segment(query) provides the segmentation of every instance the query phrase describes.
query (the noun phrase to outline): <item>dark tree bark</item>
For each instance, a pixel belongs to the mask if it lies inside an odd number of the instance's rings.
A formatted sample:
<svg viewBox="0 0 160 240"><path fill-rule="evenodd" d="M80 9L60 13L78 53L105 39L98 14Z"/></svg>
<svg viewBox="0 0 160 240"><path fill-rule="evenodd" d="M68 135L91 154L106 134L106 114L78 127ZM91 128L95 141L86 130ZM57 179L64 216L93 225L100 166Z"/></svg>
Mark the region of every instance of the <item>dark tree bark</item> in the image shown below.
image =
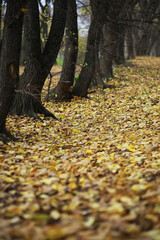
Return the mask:
<svg viewBox="0 0 160 240"><path fill-rule="evenodd" d="M0 0L0 40L2 36L2 0Z"/></svg>
<svg viewBox="0 0 160 240"><path fill-rule="evenodd" d="M140 39L137 41L136 46L136 55L139 56L143 56L147 55L147 51L149 44L149 38L148 31L146 28L146 31L142 31Z"/></svg>
<svg viewBox="0 0 160 240"><path fill-rule="evenodd" d="M15 89L18 83L19 77L19 63L21 44L22 27L23 19L23 13L21 10L23 6L23 9L26 3L26 0L7 0L7 8L5 17L3 37L1 57L0 74L0 132L0 136L3 141L7 141L7 138L13 138L11 134L6 130L6 118L8 114L10 107L14 97Z"/></svg>
<svg viewBox="0 0 160 240"><path fill-rule="evenodd" d="M118 27L117 25L117 32L116 51L116 55L114 59L114 62L117 64L123 64L125 61L125 50L131 58L134 58L133 47L132 29L133 25L132 15L133 13L134 7L138 1L139 0L127 0L125 1L118 4L120 4L120 8L118 9L116 5L114 11L116 11ZM127 42L126 40L127 38Z"/></svg>
<svg viewBox="0 0 160 240"><path fill-rule="evenodd" d="M125 62L124 52L124 48L125 34L126 28L124 24L119 24L118 27L118 34L116 51L116 55L114 61L117 65L122 64Z"/></svg>
<svg viewBox="0 0 160 240"><path fill-rule="evenodd" d="M133 40L132 31L132 27L131 25L127 27L126 32L126 55L127 53L126 59L134 59L135 57L133 45Z"/></svg>
<svg viewBox="0 0 160 240"><path fill-rule="evenodd" d="M118 33L118 26L116 22L114 23L105 23L105 24L102 31L103 31L102 36L103 34L103 38L102 43L103 45L101 49L100 63L100 67L101 77L106 78L104 79L113 78L113 70L112 66L114 57L115 59L116 54L116 50Z"/></svg>
<svg viewBox="0 0 160 240"><path fill-rule="evenodd" d="M120 18L120 16L119 16L125 4L125 0L121 0L119 1L115 0L111 2L110 3L109 10L107 15L106 17L106 21L102 31L102 41L100 62L100 66L101 76L106 79L111 78L109 77L114 77L113 75L113 71L112 64L113 66L113 61L116 57L116 50L118 42L118 36L119 34L118 25Z"/></svg>
<svg viewBox="0 0 160 240"><path fill-rule="evenodd" d="M125 41L126 25L126 20L128 9L131 3L128 1L126 1L124 6L119 15L117 31L117 38L116 51L116 55L114 60L115 64L120 65L118 64L123 64L125 61L125 50L124 52L125 46Z"/></svg>
<svg viewBox="0 0 160 240"><path fill-rule="evenodd" d="M2 45L2 0L0 0L0 53L1 55Z"/></svg>
<svg viewBox="0 0 160 240"><path fill-rule="evenodd" d="M103 88L103 89L107 87L107 86L104 82L101 76L100 69L100 61L99 57L100 47L100 34L99 36L98 43L95 47L95 67L93 76L91 84L91 87L93 83L93 86L97 86Z"/></svg>
<svg viewBox="0 0 160 240"><path fill-rule="evenodd" d="M28 11L25 17L25 41L27 42L26 47L26 51L27 56L25 69L23 74L20 80L20 84L15 98L12 106L11 113L19 115L24 114L33 117L38 118L37 113L45 114L43 115L55 118L55 116L51 113L42 105L41 100L41 92L45 81L56 59L61 43L62 38L63 36L66 19L67 0L55 0L54 5L54 12L50 31L43 53L41 50L40 32L39 19L39 13L37 0L28 0Z"/></svg>
<svg viewBox="0 0 160 240"><path fill-rule="evenodd" d="M85 58L83 67L79 77L72 91L72 94L78 96L85 97L87 96L87 92L94 75L95 66L96 54L96 47L99 43L100 29L102 28L105 16L106 11L107 13L108 7L108 1L103 0L99 1L95 0L91 0L90 3L91 3L92 15L91 22L88 35L87 46Z"/></svg>
<svg viewBox="0 0 160 240"><path fill-rule="evenodd" d="M157 40L155 44L155 55L156 57L160 57L160 43L159 45L160 41L160 33L157 38Z"/></svg>
<svg viewBox="0 0 160 240"><path fill-rule="evenodd" d="M59 81L57 86L51 91L50 96L51 99L55 99L57 101L66 101L70 100L71 96L69 89L73 85L75 72L77 56L78 52L78 37L77 16L77 7L76 2L75 0L71 0L69 1L68 2L67 14L66 27L66 32L65 47L64 60L63 64L61 77Z"/></svg>
<svg viewBox="0 0 160 240"><path fill-rule="evenodd" d="M126 55L126 59L134 59L135 57L134 49L133 34L133 16L134 8L138 1L139 0L129 0L126 5L125 10L126 8L126 12L127 20L129 20L125 23L127 23L126 27L125 44Z"/></svg>

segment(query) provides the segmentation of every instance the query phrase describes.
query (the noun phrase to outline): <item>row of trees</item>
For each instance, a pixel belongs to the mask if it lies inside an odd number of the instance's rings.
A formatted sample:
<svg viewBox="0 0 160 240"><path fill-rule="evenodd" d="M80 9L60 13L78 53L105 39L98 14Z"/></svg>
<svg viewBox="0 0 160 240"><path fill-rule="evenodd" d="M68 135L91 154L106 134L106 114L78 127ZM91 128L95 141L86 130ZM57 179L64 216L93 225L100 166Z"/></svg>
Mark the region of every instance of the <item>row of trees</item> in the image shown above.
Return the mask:
<svg viewBox="0 0 160 240"><path fill-rule="evenodd" d="M51 91L51 97L59 101L70 99L71 95L86 97L90 84L106 86L105 80L109 77L113 77L113 63L120 64L125 61L125 50L127 53L127 59L134 58L136 49L136 55L147 54L154 48L158 50L160 11L160 5L159 0L92 0L88 1L64 0L57 0L53 1L53 12L48 11L52 1L46 0L45 3L37 0L5 0L6 6L4 25L2 40L0 74L0 135L4 142L8 138L13 138L10 133L6 130L6 118L9 112L18 115L24 114L33 117L38 117L37 112L47 116L55 118L55 116L45 108L41 102L41 92L46 79L56 59L61 46L62 40L65 32L65 47L64 58L61 77L56 88ZM76 83L74 80L78 51L78 34L77 7L85 9L85 15L90 14L90 25L88 35L85 57L82 68ZM19 77L19 63L22 38L22 29L24 29L23 40L25 63L24 73ZM133 35L137 41L133 46ZM48 23L51 17L50 26ZM3 2L0 1L1 7ZM72 86L72 91L69 90Z"/></svg>

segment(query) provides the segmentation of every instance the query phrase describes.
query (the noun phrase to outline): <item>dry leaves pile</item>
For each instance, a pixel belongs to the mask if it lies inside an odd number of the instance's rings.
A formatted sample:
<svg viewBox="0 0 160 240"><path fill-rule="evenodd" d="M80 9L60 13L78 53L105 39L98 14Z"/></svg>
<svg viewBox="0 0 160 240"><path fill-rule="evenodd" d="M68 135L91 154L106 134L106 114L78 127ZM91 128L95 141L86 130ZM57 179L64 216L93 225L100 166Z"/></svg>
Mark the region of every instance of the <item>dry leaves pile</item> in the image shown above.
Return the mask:
<svg viewBox="0 0 160 240"><path fill-rule="evenodd" d="M17 142L6 145L0 144L1 151L0 158L0 240L23 240L57 240L61 239L70 240L143 240L160 240L160 103L159 99L160 93L160 58L138 58L132 61L132 65L124 66L114 69L116 78L109 83L116 85L115 89L96 90L96 92L89 95L90 99L75 98L69 103L45 103L47 108L59 118L61 122L48 119L42 122L24 117L8 117L8 129L21 139Z"/></svg>

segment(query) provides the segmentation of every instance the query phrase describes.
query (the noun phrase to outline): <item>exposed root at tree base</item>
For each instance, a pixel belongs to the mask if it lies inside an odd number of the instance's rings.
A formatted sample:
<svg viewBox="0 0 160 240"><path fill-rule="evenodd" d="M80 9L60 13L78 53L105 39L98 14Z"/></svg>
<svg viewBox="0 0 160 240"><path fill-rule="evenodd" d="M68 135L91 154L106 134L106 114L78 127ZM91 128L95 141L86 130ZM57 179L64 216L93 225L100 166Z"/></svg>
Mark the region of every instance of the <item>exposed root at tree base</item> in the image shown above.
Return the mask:
<svg viewBox="0 0 160 240"><path fill-rule="evenodd" d="M29 98L31 99L26 98L26 99L21 96L19 97L17 97L17 98L13 104L10 111L10 114L15 115L19 115L17 116L24 115L30 117L32 117L36 119L38 119L43 122L43 120L36 114L43 114L45 118L46 117L50 117L59 121L55 116L54 114L53 114L44 107L42 103L38 99L31 97Z"/></svg>
<svg viewBox="0 0 160 240"><path fill-rule="evenodd" d="M36 109L36 112L33 108L28 110L27 110L24 112L25 116L32 117L35 119L38 119L43 122L43 120L37 115L39 114L43 114L45 118L46 117L50 117L54 119L59 121L60 120L56 118L54 114L53 114L49 111L42 105L39 109Z"/></svg>
<svg viewBox="0 0 160 240"><path fill-rule="evenodd" d="M44 117L53 117L51 118L55 119L59 121L55 116L54 114L53 114L49 111L41 104L38 112L39 113L44 115Z"/></svg>
<svg viewBox="0 0 160 240"><path fill-rule="evenodd" d="M0 136L0 140L5 144L6 144L10 141L15 141L18 139L16 138L11 134L10 134L9 130L8 132L5 128L2 130L1 129Z"/></svg>

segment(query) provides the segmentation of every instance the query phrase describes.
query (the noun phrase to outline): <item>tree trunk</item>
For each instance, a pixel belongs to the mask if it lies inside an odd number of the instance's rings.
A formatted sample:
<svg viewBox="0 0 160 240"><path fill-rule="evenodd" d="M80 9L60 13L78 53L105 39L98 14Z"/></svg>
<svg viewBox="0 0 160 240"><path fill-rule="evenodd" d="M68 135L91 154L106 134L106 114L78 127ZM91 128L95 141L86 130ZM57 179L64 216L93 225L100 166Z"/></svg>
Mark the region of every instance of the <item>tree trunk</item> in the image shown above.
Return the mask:
<svg viewBox="0 0 160 240"><path fill-rule="evenodd" d="M123 24L119 24L118 27L118 36L116 52L116 56L114 60L117 65L122 64L125 62L124 52L124 48L125 32L126 28L125 27Z"/></svg>
<svg viewBox="0 0 160 240"><path fill-rule="evenodd" d="M145 32L143 32L138 42L137 41L136 50L136 55L139 56L145 56L147 52L148 44L148 34Z"/></svg>
<svg viewBox="0 0 160 240"><path fill-rule="evenodd" d="M155 44L155 55L156 57L160 57L160 43L159 45L160 41L160 33L157 38L157 40Z"/></svg>
<svg viewBox="0 0 160 240"><path fill-rule="evenodd" d="M107 87L102 78L100 72L100 61L99 57L100 47L100 36L99 34L98 43L95 47L95 67L93 76L91 84L92 87L92 85L96 87L97 86L103 88L103 89Z"/></svg>
<svg viewBox="0 0 160 240"><path fill-rule="evenodd" d="M2 0L0 0L0 54L1 56L2 44ZM1 58L0 61L1 63Z"/></svg>
<svg viewBox="0 0 160 240"><path fill-rule="evenodd" d="M106 17L106 21L104 26L102 30L102 35L100 61L100 66L101 76L106 79L114 77L113 74L113 69L112 64L113 66L113 61L116 57L116 50L118 42L118 27L120 16L120 14L124 6L126 1L125 0L121 0L117 1L118 0L113 0L110 4L108 13Z"/></svg>
<svg viewBox="0 0 160 240"><path fill-rule="evenodd" d="M0 0L0 40L2 37L2 0Z"/></svg>
<svg viewBox="0 0 160 240"><path fill-rule="evenodd" d="M126 34L126 56L127 54L126 59L130 60L128 59L133 59L135 58L133 46L133 40L132 31L132 27L130 24L128 27L127 25ZM128 23L131 24L131 23L132 22Z"/></svg>
<svg viewBox="0 0 160 240"><path fill-rule="evenodd" d="M38 113L44 114L44 116L49 116L55 118L55 116L46 109L44 107L41 102L41 92L45 81L56 59L61 43L62 38L63 36L66 19L67 1L65 0L55 0L54 5L54 12L50 31L43 53L41 50L40 32L39 21L39 12L38 7L37 0L29 0L28 5L28 10L27 15L25 19L25 36L27 60L24 72L22 75L20 83L14 102L12 106L11 113L19 115L23 114L27 115L31 117L38 117L37 114Z"/></svg>
<svg viewBox="0 0 160 240"><path fill-rule="evenodd" d="M24 19L24 34L25 44L26 66L24 72L21 77L20 82L20 84L16 95L14 101L11 111L12 115L14 113L18 115L25 114L31 116L34 114L33 108L36 107L36 101L37 99L40 103L40 85L37 80L41 79L41 53L40 33L39 20L39 16L38 5L37 0L29 0L27 6L28 11L26 13Z"/></svg>
<svg viewBox="0 0 160 240"><path fill-rule="evenodd" d="M102 31L103 38L102 43L103 45L101 49L100 64L101 77L106 78L104 79L112 78L113 76L113 68L112 70L113 59L114 59L116 55L117 37L117 23L105 23L105 24Z"/></svg>
<svg viewBox="0 0 160 240"><path fill-rule="evenodd" d="M78 37L77 16L77 7L76 2L75 0L72 0L68 1L67 17L66 24L66 31L65 48L64 59L60 81L59 81L57 86L51 91L50 97L51 99L55 99L57 101L67 101L71 98L69 90L72 85L73 85L75 72L77 56L78 52Z"/></svg>
<svg viewBox="0 0 160 240"><path fill-rule="evenodd" d="M93 78L95 65L95 46L97 43L97 37L99 30L99 28L96 20L94 18L91 23L88 35L88 40L86 54L85 58L84 65L77 81L72 91L72 94L75 95L85 97L87 96L87 92L90 84Z"/></svg>
<svg viewBox="0 0 160 240"><path fill-rule="evenodd" d="M1 139L5 141L8 138L13 138L10 134L6 129L6 119L12 102L14 97L15 89L18 83L19 79L19 63L21 44L22 27L23 19L23 12L20 10L25 7L26 1L24 0L7 0L7 8L5 17L3 37L2 50L1 56L0 77L0 129Z"/></svg>
<svg viewBox="0 0 160 240"><path fill-rule="evenodd" d="M92 15L91 22L88 35L87 46L84 64L78 79L72 91L72 94L78 96L85 97L87 96L87 92L94 75L95 66L96 52L96 46L98 45L99 41L100 29L102 28L104 19L105 18L104 11L104 10L107 11L108 9L108 4L106 0L102 1L92 0L91 3Z"/></svg>

